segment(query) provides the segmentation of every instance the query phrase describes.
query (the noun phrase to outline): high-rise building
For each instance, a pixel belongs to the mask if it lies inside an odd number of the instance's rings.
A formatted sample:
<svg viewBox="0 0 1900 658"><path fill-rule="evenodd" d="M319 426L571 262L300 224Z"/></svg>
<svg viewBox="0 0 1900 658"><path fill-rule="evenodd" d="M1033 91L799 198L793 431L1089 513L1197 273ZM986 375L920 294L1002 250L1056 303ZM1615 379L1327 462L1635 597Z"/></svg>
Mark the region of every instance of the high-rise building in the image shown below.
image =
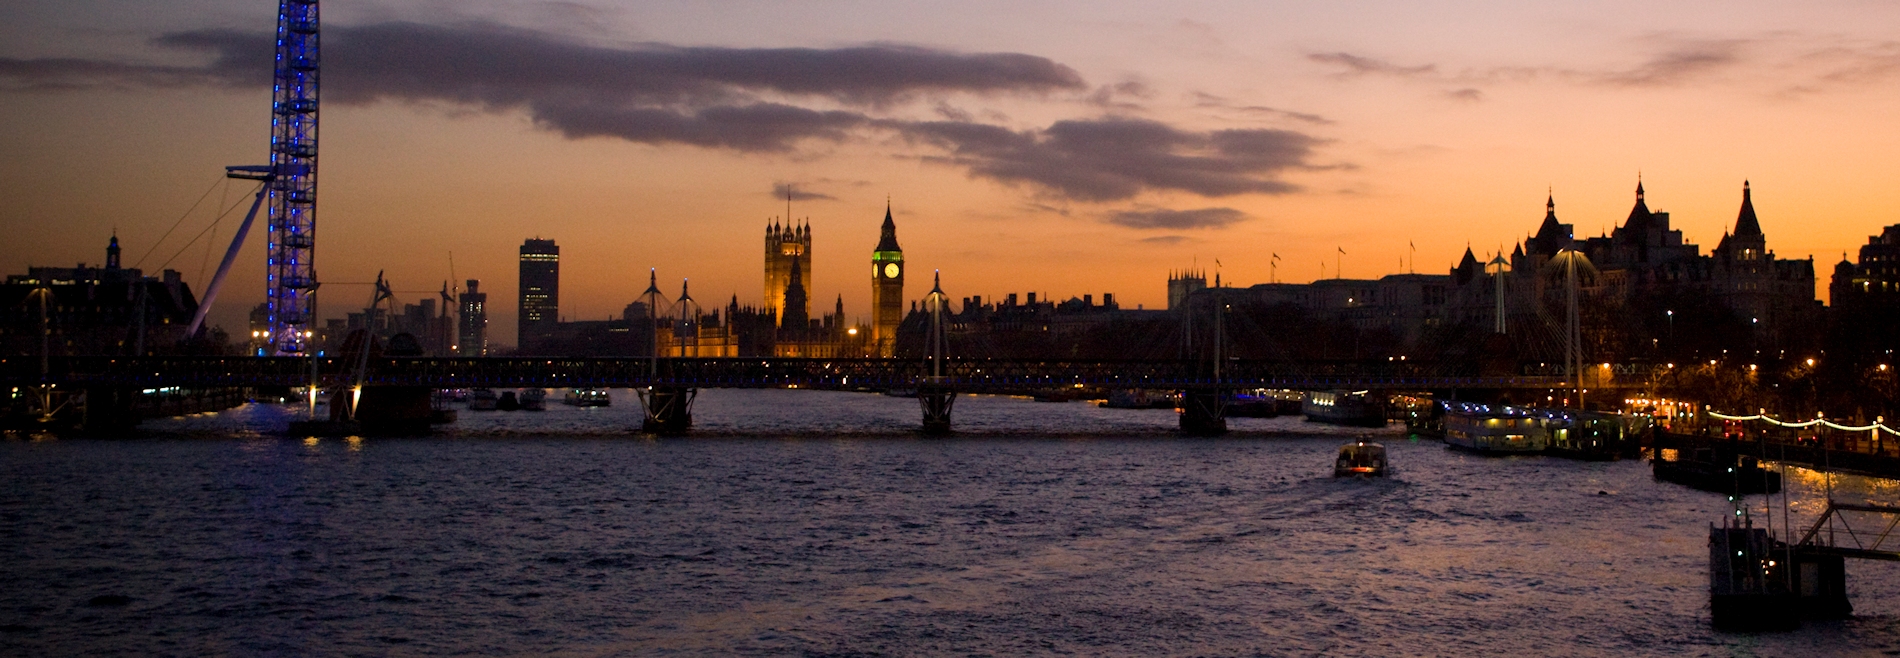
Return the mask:
<svg viewBox="0 0 1900 658"><path fill-rule="evenodd" d="M898 329L904 315L903 285L904 277L903 254L895 236L895 228L889 204L882 224L880 240L872 255L873 275L872 287L873 315L872 337L875 355L886 358L894 356Z"/></svg>
<svg viewBox="0 0 1900 658"><path fill-rule="evenodd" d="M553 334L558 327L559 285L559 248L553 240L527 239L520 248L519 277L519 307L517 339L517 351L533 354L537 340Z"/></svg>
<svg viewBox="0 0 1900 658"><path fill-rule="evenodd" d="M764 289L763 304L766 310L773 313L775 323L782 323L786 308L782 308L794 269L799 271L800 283L808 294L812 289L811 231L808 221L800 225L780 225L775 222L767 227L765 236ZM808 299L806 306L799 310L805 318L811 317Z"/></svg>
<svg viewBox="0 0 1900 658"><path fill-rule="evenodd" d="M466 282L466 291L460 293L458 301L460 310L459 319L457 352L462 356L469 357L488 356L486 304L486 294L479 291L479 280L469 278Z"/></svg>

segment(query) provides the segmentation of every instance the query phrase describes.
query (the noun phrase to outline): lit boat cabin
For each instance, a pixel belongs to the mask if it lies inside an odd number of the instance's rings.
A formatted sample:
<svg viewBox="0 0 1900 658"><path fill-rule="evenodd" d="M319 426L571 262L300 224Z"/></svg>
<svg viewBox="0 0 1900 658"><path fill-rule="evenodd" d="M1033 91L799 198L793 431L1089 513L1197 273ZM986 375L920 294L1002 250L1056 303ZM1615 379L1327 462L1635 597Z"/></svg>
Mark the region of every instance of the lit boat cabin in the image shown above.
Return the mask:
<svg viewBox="0 0 1900 658"><path fill-rule="evenodd" d="M1342 446L1339 451L1334 472L1334 477L1382 477L1388 475L1389 470L1385 446L1381 444L1360 441Z"/></svg>

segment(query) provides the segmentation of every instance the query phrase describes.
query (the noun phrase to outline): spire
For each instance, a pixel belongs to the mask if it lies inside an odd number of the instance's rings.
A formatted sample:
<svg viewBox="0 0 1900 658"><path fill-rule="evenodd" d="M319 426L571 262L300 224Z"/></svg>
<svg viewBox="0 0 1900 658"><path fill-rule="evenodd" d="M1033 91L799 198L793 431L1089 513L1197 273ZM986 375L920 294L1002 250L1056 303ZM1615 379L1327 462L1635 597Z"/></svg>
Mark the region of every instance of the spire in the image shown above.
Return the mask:
<svg viewBox="0 0 1900 658"><path fill-rule="evenodd" d="M121 249L118 242L115 229L112 235L108 246L105 267L109 270L115 270L120 268L120 261Z"/></svg>
<svg viewBox="0 0 1900 658"><path fill-rule="evenodd" d="M803 330L810 323L807 308L807 293L802 282L802 267L799 259L792 258L788 284L784 294L780 326L783 329Z"/></svg>
<svg viewBox="0 0 1900 658"><path fill-rule="evenodd" d="M1652 213L1646 205L1644 187L1641 180L1641 175L1639 172L1639 180L1636 190L1636 198L1635 203L1625 223L1624 228L1633 230L1646 231L1649 220Z"/></svg>
<svg viewBox="0 0 1900 658"><path fill-rule="evenodd" d="M661 295L661 291L657 287L657 275L656 268L650 268L649 286L642 294L642 296L653 295L657 298Z"/></svg>
<svg viewBox="0 0 1900 658"><path fill-rule="evenodd" d="M688 290L688 279L682 279L682 294L679 300L683 302L691 300Z"/></svg>
<svg viewBox="0 0 1900 658"><path fill-rule="evenodd" d="M1733 234L1738 237L1759 238L1763 236L1752 202L1749 182L1745 180L1744 184L1742 205L1738 215L1738 219Z"/></svg>
<svg viewBox="0 0 1900 658"><path fill-rule="evenodd" d="M1530 241L1531 248L1538 253L1552 255L1571 246L1574 237L1570 226L1560 223L1554 212L1554 195L1547 196L1546 215L1537 231Z"/></svg>
<svg viewBox="0 0 1900 658"><path fill-rule="evenodd" d="M901 248L898 244L895 234L895 228L890 203L887 199L887 210L882 224L880 241L874 251L883 252L901 252Z"/></svg>
<svg viewBox="0 0 1900 658"><path fill-rule="evenodd" d="M933 270L933 288L930 294L943 295L943 291L941 290L940 279L940 270Z"/></svg>

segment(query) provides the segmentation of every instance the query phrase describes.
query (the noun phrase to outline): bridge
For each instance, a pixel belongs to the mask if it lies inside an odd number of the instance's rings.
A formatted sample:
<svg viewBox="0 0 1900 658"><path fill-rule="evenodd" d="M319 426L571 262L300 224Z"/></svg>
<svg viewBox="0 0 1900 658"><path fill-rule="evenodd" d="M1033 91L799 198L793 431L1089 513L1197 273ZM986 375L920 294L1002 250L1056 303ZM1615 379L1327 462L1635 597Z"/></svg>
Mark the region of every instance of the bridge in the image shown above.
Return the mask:
<svg viewBox="0 0 1900 658"><path fill-rule="evenodd" d="M479 358L371 358L364 363L362 385L443 388L500 387L659 387L730 388L795 387L839 389L915 388L924 383L965 391L1029 392L1063 386L1102 389L1219 390L1266 388L1314 390L1338 389L1411 390L1489 389L1548 389L1565 387L1564 377L1545 375L1494 376L1453 372L1433 365L1356 361L1228 361L1216 376L1205 360L1095 360L943 359L939 376L926 359L806 358L483 357ZM121 386L152 388L170 386L303 386L315 379L330 382L357 365L342 357L70 357L49 359L43 376L39 358L0 358L0 385Z"/></svg>
<svg viewBox="0 0 1900 658"><path fill-rule="evenodd" d="M1223 410L1230 391L1252 389L1415 391L1490 390L1545 390L1567 386L1563 377L1547 375L1483 375L1412 362L1227 360L1217 370L1209 360L1099 360L808 358L485 357L481 358L156 356L127 357L0 358L0 385L84 393L87 401L135 400L137 391L319 385L334 390L358 386L374 391L523 387L558 388L593 387L638 389L648 412L646 430L663 433L684 431L691 425L690 410L695 391L705 388L794 388L917 391L927 430L948 431L951 404L956 393L1030 393L1060 389L1181 391L1184 430L1200 433L1224 432ZM87 402L87 418L101 416Z"/></svg>

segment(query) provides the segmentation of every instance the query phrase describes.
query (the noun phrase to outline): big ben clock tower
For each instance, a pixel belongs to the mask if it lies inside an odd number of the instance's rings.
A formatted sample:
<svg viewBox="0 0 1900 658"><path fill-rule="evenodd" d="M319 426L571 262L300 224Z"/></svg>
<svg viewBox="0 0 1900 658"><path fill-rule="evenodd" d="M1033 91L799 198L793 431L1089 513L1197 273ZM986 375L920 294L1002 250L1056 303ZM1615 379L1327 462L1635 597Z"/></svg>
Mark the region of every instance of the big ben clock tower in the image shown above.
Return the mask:
<svg viewBox="0 0 1900 658"><path fill-rule="evenodd" d="M904 270L903 255L896 238L889 203L882 226L880 240L872 256L873 274L873 316L872 337L876 356L887 358L894 356L897 330L903 319L903 292Z"/></svg>

